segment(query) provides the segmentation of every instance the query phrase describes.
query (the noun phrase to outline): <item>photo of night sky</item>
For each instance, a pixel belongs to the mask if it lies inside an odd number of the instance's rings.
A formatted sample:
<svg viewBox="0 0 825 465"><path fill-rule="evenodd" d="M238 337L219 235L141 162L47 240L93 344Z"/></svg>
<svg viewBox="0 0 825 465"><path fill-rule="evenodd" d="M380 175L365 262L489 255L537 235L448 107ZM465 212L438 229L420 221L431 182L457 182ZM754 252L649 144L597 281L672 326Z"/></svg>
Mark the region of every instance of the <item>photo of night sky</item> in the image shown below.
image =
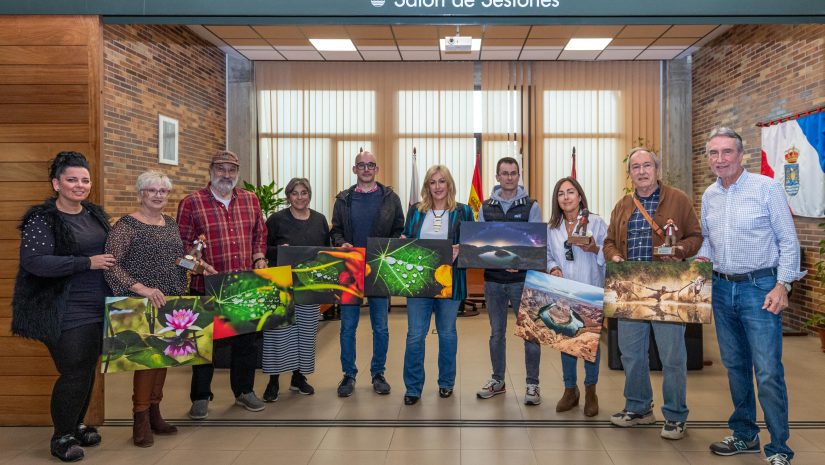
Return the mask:
<svg viewBox="0 0 825 465"><path fill-rule="evenodd" d="M546 224L542 223L512 222L482 222L478 223L462 223L460 229L460 244L458 260L458 266L462 268L540 270L546 269Z"/></svg>

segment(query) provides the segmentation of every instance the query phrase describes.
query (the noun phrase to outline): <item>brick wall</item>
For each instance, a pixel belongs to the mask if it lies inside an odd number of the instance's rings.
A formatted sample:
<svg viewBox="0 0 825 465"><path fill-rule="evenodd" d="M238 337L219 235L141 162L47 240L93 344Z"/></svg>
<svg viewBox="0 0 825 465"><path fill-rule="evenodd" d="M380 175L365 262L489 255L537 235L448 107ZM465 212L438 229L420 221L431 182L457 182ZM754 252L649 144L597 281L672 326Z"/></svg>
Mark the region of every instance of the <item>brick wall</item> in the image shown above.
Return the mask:
<svg viewBox="0 0 825 465"><path fill-rule="evenodd" d="M746 168L752 172L760 172L761 144L760 130L754 123L802 111L825 104L825 25L809 24L805 25L751 25L735 26L694 54L693 72L693 183L697 206L705 189L715 178L707 165L704 150L707 134L715 125L722 124L733 127L744 138ZM816 284L812 276L807 276L796 285L790 308L785 317L788 325L798 329L813 311L825 312L825 288ZM812 273L818 258L817 241L823 237L823 231L816 226L822 219L794 217L803 253L802 267Z"/></svg>
<svg viewBox="0 0 825 465"><path fill-rule="evenodd" d="M150 25L104 25L103 145L105 208L115 218L136 210L135 178L146 169L160 170L170 177L174 185L167 212L174 216L179 200L188 193L204 186L208 180L208 165L212 152L225 147L225 63L223 52L182 26ZM179 165L158 164L158 113L179 120Z"/></svg>

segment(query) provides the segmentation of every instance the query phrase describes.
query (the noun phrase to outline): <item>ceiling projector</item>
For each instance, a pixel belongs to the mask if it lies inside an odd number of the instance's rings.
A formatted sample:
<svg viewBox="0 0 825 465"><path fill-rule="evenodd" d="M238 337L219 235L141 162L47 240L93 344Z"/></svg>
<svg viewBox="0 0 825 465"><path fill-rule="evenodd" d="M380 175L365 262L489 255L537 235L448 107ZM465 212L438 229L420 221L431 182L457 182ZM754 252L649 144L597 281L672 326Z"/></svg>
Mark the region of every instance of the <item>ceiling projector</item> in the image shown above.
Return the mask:
<svg viewBox="0 0 825 465"><path fill-rule="evenodd" d="M444 51L447 53L470 53L472 45L472 37L468 36L457 36L449 36L445 37L444 42Z"/></svg>

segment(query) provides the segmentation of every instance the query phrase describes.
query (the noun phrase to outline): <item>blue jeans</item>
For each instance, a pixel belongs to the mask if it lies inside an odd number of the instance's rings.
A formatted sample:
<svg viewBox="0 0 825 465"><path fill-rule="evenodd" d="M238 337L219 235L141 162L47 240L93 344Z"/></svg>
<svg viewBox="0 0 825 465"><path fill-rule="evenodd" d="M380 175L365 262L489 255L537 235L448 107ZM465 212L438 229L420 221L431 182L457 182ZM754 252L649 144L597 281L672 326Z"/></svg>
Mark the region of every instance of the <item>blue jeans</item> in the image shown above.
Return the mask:
<svg viewBox="0 0 825 465"><path fill-rule="evenodd" d="M370 370L372 378L384 373L389 340L388 319L389 299L385 297L368 297L371 324L373 333L373 353ZM347 376L355 378L358 371L356 364L356 331L360 317L360 306L354 305L341 305L341 322L340 339L342 372Z"/></svg>
<svg viewBox="0 0 825 465"><path fill-rule="evenodd" d="M566 353L562 352L561 355L563 378L565 388L573 388L577 386L577 362L578 358ZM598 381L600 357L600 347L597 350L595 362L584 361L585 375L584 385L596 385Z"/></svg>
<svg viewBox="0 0 825 465"><path fill-rule="evenodd" d="M455 383L457 343L456 320L460 301L449 299L421 298L407 298L408 329L404 359L403 377L406 388L406 395L420 397L425 379L424 365L425 355L425 340L429 330L431 317L434 312L439 345L438 358L438 387L453 389Z"/></svg>
<svg viewBox="0 0 825 465"><path fill-rule="evenodd" d="M767 294L776 284L775 276L767 276L747 281L733 282L714 277L712 302L718 342L722 361L728 371L728 378L734 409L728 423L733 435L740 439L751 440L760 430L756 423L756 411L753 378L755 372L759 401L763 411L766 424L772 441L764 447L767 457L781 452L791 458L794 454L787 444L789 436L788 413L788 399L782 360L782 336L781 317L761 308Z"/></svg>
<svg viewBox="0 0 825 465"><path fill-rule="evenodd" d="M485 282L484 288L489 320L491 328L491 335L489 341L489 349L493 372L491 377L499 381L504 380L506 365L507 307L508 301L512 306L515 314L518 314L524 282L503 284L491 282ZM524 340L525 353L526 379L526 384L539 384L539 372L541 349L537 343Z"/></svg>
<svg viewBox="0 0 825 465"><path fill-rule="evenodd" d="M650 331L653 330L663 369L663 392L664 404L661 411L667 421L685 422L689 412L686 404L687 354L684 338L685 324L618 319L618 343L625 374L625 382L624 395L626 399L625 409L635 413L645 413L650 411L653 398L649 369L649 351Z"/></svg>

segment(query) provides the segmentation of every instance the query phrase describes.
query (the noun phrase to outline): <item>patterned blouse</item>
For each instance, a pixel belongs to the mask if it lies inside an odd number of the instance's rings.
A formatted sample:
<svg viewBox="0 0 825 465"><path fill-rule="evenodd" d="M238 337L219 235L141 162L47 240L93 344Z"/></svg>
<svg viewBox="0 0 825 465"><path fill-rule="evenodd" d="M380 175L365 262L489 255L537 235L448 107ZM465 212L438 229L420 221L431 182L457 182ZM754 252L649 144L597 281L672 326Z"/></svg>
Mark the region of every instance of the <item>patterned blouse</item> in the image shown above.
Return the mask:
<svg viewBox="0 0 825 465"><path fill-rule="evenodd" d="M187 286L187 270L176 265L176 259L185 254L176 220L164 214L165 226L146 224L127 214L119 220L110 231L106 245L106 253L114 254L116 265L104 273L107 282L116 296L137 296L129 287L138 282L150 288L156 288L168 296L186 295Z"/></svg>

